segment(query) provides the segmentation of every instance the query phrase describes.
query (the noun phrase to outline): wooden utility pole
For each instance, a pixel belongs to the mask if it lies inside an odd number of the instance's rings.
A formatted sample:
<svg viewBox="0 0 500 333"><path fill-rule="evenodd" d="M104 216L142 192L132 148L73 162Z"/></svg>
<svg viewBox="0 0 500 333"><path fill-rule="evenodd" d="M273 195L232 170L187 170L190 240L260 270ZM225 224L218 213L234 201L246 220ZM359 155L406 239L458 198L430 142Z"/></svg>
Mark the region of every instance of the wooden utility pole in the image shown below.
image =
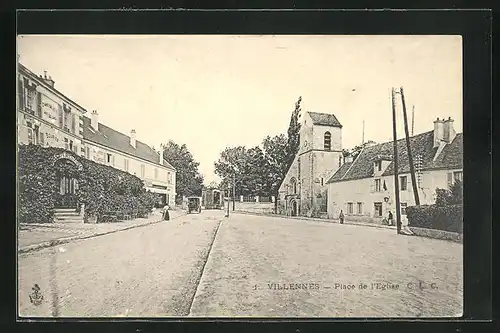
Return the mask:
<svg viewBox="0 0 500 333"><path fill-rule="evenodd" d="M365 121L363 120L362 135L362 144L364 144L364 137L365 125Z"/></svg>
<svg viewBox="0 0 500 333"><path fill-rule="evenodd" d="M414 117L415 107L413 104L412 109L412 123L411 136L415 135L414 134Z"/></svg>
<svg viewBox="0 0 500 333"><path fill-rule="evenodd" d="M397 139L396 115L395 95L396 93L394 88L392 88L392 104L393 126L393 136L394 158L394 183L395 185L396 217L397 233L399 234L401 230L401 219L399 189L398 165Z"/></svg>
<svg viewBox="0 0 500 333"><path fill-rule="evenodd" d="M408 127L406 107L404 96L403 86L402 88L401 86L400 91L401 96L403 112L406 141L408 156L411 176L413 191L414 195L415 203L418 207L420 204L418 190L415 173L415 169L413 161L413 157L411 147L409 134Z"/></svg>
<svg viewBox="0 0 500 333"><path fill-rule="evenodd" d="M233 198L232 202L233 201L232 209L234 212L235 208L235 185L236 183L235 178L235 174L233 174Z"/></svg>

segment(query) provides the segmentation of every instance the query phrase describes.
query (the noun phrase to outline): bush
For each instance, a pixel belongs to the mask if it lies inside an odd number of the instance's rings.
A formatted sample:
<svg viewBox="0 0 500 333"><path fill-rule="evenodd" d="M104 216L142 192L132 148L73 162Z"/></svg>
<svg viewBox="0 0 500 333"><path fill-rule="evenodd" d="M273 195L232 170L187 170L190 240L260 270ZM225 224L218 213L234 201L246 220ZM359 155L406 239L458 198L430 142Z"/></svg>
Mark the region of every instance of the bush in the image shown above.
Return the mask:
<svg viewBox="0 0 500 333"><path fill-rule="evenodd" d="M101 217L105 211L119 211L126 212L138 210L143 217L148 214L158 197L153 193L147 192L141 179L126 172L88 160L64 149L51 147L45 148L33 145L20 145L19 149L18 178L18 190L19 198L18 221L22 223L28 223L32 222L41 223L53 221L53 210L58 195L59 185L57 179L57 173L59 169L63 168L65 172L70 171L78 180L77 203L85 203L85 221L90 217ZM78 171L72 162L66 163L64 159L54 165L51 164L54 156L63 152L70 154L81 164L84 170Z"/></svg>
<svg viewBox="0 0 500 333"><path fill-rule="evenodd" d="M416 227L441 230L446 231L462 233L463 231L463 218L462 205L453 205L441 206L437 205L433 205L411 206L406 209L409 226Z"/></svg>

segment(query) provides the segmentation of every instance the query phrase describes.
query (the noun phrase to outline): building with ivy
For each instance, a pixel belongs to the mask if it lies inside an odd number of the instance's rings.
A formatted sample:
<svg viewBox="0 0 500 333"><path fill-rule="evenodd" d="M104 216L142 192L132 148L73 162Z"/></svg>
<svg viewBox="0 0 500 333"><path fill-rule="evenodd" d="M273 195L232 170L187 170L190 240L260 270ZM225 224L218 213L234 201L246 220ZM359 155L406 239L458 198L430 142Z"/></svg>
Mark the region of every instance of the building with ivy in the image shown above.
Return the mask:
<svg viewBox="0 0 500 333"><path fill-rule="evenodd" d="M17 95L17 129L18 143L22 145L29 144L38 145L44 147L55 147L65 149L87 159L125 171L138 177L143 181L147 190L158 194L158 205L166 204L175 205L175 189L176 171L174 167L163 159L163 155L157 152L144 142L138 140L134 129L127 135L99 122L97 110L93 110L88 118L86 109L56 89L54 80L46 73L42 76L34 73L18 62ZM78 191L78 180L74 177L66 176L62 173L59 180L60 192L63 198L65 194L71 195ZM66 207L71 208L77 204L66 201L58 204Z"/></svg>

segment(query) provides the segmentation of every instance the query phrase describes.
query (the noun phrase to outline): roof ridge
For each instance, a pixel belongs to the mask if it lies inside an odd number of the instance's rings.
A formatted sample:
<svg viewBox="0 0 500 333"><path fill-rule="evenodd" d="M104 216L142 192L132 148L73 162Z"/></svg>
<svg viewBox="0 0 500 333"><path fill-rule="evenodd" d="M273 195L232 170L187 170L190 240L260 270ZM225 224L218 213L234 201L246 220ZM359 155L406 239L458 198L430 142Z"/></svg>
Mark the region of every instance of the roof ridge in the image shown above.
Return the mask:
<svg viewBox="0 0 500 333"><path fill-rule="evenodd" d="M364 146L356 157L352 162L348 169L341 178L340 180L343 180L348 173L351 169L360 155L362 154L365 149L365 148Z"/></svg>
<svg viewBox="0 0 500 333"><path fill-rule="evenodd" d="M98 124L103 126L111 130L124 136L125 136L130 139L130 136L123 133L109 126L104 124L105 123L98 122ZM148 144L142 141L136 139L136 143L141 143L147 146L152 149ZM88 117L86 116L82 116L89 119L90 120L92 120ZM102 134L104 134L103 132Z"/></svg>

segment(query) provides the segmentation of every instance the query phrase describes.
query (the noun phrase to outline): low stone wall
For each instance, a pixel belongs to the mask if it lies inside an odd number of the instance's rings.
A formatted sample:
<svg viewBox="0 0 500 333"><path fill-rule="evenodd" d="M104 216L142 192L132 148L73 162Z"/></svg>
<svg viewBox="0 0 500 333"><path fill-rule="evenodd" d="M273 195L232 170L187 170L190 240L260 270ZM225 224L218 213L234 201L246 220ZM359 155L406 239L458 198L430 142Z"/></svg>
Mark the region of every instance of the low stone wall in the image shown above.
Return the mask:
<svg viewBox="0 0 500 333"><path fill-rule="evenodd" d="M440 230L435 229L421 228L417 227L413 227L409 226L410 229L415 235L420 236L432 238L452 241L462 243L463 241L463 235L458 233Z"/></svg>
<svg viewBox="0 0 500 333"><path fill-rule="evenodd" d="M266 214L273 214L274 212L274 203L241 202L235 202L235 211ZM230 208L232 211L232 202L230 202Z"/></svg>

